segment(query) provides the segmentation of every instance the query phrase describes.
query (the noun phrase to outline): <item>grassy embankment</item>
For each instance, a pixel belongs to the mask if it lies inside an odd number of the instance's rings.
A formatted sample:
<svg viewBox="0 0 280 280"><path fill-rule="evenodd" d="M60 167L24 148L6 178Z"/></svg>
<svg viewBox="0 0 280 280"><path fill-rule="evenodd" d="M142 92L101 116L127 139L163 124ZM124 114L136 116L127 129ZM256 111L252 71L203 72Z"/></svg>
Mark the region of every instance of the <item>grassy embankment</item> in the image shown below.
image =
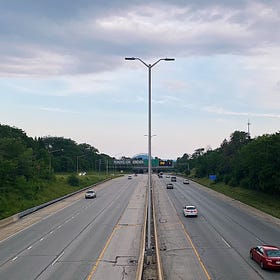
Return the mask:
<svg viewBox="0 0 280 280"><path fill-rule="evenodd" d="M231 187L223 183L214 183L207 178L191 178L195 181L220 193L222 193L229 197L230 197L258 209L275 217L280 218L280 197L278 196L268 194L260 192L253 190L237 187Z"/></svg>
<svg viewBox="0 0 280 280"><path fill-rule="evenodd" d="M20 191L19 189L15 189L11 192L7 193L0 193L0 219L8 217L12 215L33 207L55 199L84 188L109 178L112 178L112 176L104 174L88 174L85 176L76 176L77 181L77 185L73 185L69 184L69 174L58 174L60 175L55 175L55 179L49 182L30 182L30 186L28 186L28 191Z"/></svg>

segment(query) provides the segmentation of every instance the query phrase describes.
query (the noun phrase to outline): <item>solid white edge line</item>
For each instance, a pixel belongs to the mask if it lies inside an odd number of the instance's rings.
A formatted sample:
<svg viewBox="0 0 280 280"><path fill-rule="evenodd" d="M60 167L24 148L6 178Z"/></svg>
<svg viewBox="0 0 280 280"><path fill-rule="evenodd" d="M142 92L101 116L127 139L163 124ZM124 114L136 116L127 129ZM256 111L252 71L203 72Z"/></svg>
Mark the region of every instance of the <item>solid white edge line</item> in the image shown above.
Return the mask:
<svg viewBox="0 0 280 280"><path fill-rule="evenodd" d="M52 266L64 255L64 251L53 261Z"/></svg>
<svg viewBox="0 0 280 280"><path fill-rule="evenodd" d="M231 248L230 244L222 237L221 238L226 245L230 248Z"/></svg>

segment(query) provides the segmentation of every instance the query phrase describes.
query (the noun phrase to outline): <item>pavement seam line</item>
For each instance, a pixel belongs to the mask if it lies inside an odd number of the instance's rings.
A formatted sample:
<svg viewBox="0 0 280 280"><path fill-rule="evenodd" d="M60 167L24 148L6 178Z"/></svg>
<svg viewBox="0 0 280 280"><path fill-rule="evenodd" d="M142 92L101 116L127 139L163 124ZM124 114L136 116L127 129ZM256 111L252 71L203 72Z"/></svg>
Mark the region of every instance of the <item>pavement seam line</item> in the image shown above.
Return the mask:
<svg viewBox="0 0 280 280"><path fill-rule="evenodd" d="M128 203L126 207L123 211L116 224L114 227L114 228L103 249L98 258L87 278L87 280L91 280L95 273L100 262L101 261L102 261L104 255L111 241L117 230L117 229L124 228L131 225L127 225L121 224L119 223L126 209L128 209ZM135 227L139 226L139 224L134 224L131 226ZM147 204L147 194L146 196L146 206ZM144 228L145 230L145 226L144 224ZM145 245L145 242L144 243ZM139 269L139 266L138 267Z"/></svg>
<svg viewBox="0 0 280 280"><path fill-rule="evenodd" d="M176 209L171 200L165 191L166 196L169 201L169 202L171 206L174 210L177 216L179 223L180 223L185 234L185 235L189 241L193 250L194 250L196 256L206 276L208 280L211 280L210 274L208 272L200 257L200 256L193 243L180 218L178 214ZM161 182L162 183L161 185L163 188L163 183ZM163 189L165 190L164 187Z"/></svg>
<svg viewBox="0 0 280 280"><path fill-rule="evenodd" d="M91 280L101 260L102 260L107 248L109 245L117 229L117 226L115 226L112 232L103 249L99 256L90 273L88 277L87 276L87 280Z"/></svg>
<svg viewBox="0 0 280 280"><path fill-rule="evenodd" d="M200 257L200 256L191 239L183 224L179 218L179 220L180 222L184 232L191 245L193 249L204 272L205 273L208 280L211 280L211 278L203 262Z"/></svg>
<svg viewBox="0 0 280 280"><path fill-rule="evenodd" d="M144 262L145 249L146 241L146 229L147 219L148 197L147 193L148 189L146 185L146 189L145 196L146 194L145 201L144 220L142 234L140 244L140 251L138 263L136 274L136 280L141 280L142 278Z"/></svg>
<svg viewBox="0 0 280 280"><path fill-rule="evenodd" d="M153 197L152 195L153 205L153 214L154 230L155 244L156 252L157 266L158 276L159 280L160 280L164 279L163 271L162 262L159 250L159 245L157 229L157 216L155 210L155 205L154 190L153 192Z"/></svg>

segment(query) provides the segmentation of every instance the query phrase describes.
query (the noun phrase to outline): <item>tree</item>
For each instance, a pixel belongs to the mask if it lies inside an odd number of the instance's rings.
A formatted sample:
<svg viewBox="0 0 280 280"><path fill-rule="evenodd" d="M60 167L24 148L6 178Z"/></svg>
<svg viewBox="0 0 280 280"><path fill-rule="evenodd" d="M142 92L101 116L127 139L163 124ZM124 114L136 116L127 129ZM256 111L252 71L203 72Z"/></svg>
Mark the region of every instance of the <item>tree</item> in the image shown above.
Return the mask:
<svg viewBox="0 0 280 280"><path fill-rule="evenodd" d="M271 135L266 135L260 136L254 139L249 138L247 132L236 131L230 135L230 139L222 142L219 148L205 152L201 148L196 150L192 155L190 161L196 172L196 176L201 177L205 177L212 173L216 174L218 179L232 186L239 186L275 194L280 194L280 136L279 132ZM180 163L183 159L183 157L176 160Z"/></svg>

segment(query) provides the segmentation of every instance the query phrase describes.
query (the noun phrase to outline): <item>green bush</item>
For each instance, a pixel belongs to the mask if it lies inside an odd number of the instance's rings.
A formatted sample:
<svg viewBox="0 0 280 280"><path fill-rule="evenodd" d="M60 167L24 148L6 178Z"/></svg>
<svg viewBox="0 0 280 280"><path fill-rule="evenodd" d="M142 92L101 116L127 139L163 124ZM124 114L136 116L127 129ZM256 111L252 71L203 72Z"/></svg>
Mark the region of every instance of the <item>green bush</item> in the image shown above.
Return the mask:
<svg viewBox="0 0 280 280"><path fill-rule="evenodd" d="M68 176L67 181L68 184L72 186L79 186L80 181L78 177L74 174L70 174L72 175Z"/></svg>

